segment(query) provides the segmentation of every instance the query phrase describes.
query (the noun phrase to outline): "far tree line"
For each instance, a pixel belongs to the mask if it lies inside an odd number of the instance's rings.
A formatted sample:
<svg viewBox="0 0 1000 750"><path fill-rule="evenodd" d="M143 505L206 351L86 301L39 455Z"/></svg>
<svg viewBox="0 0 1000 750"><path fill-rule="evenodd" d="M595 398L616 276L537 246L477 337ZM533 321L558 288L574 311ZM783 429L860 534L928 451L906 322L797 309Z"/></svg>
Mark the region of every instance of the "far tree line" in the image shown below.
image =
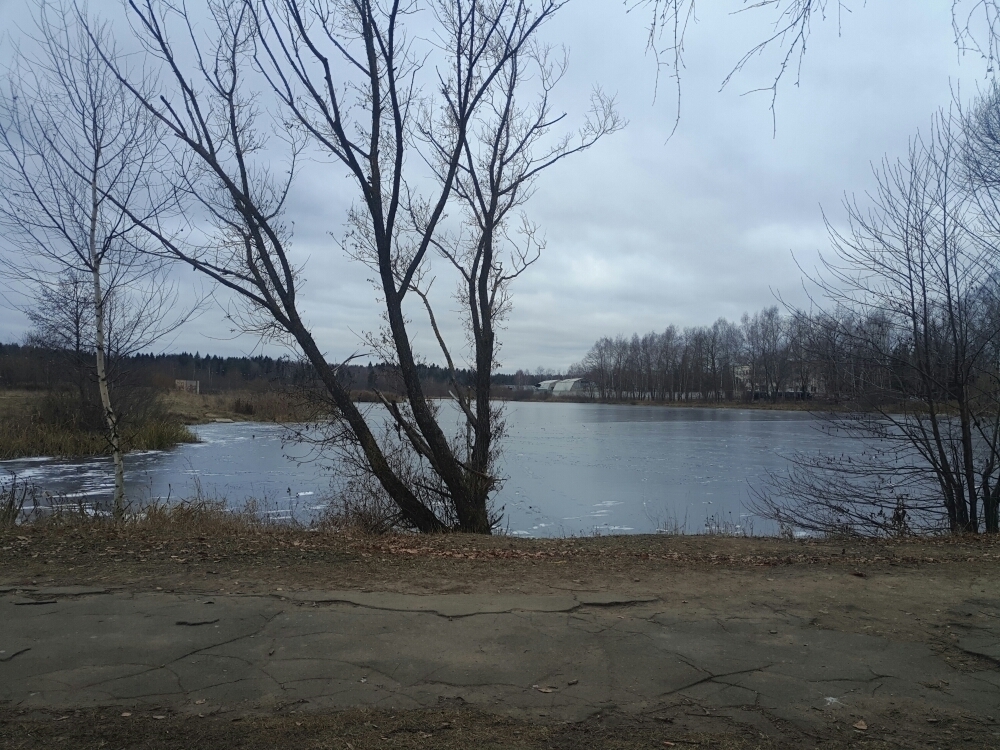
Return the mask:
<svg viewBox="0 0 1000 750"><path fill-rule="evenodd" d="M200 393L276 390L314 387L316 376L309 363L287 357L275 357L267 355L233 356L182 352L178 353L142 353L108 357L112 389L153 388L161 391L176 388L178 380L198 381ZM57 390L77 393L83 402L96 397L90 349L79 350L62 347L42 339L38 330L33 330L23 343L0 344L0 389ZM403 392L398 371L392 363L364 363L338 366L338 377L343 385L353 392L378 391L396 396ZM432 363L418 365L419 375L429 394L447 398L452 376L447 368ZM493 373L493 384L533 384L542 378L520 373L516 375ZM460 384L467 385L474 381L474 371L456 367L455 376Z"/></svg>
<svg viewBox="0 0 1000 750"><path fill-rule="evenodd" d="M601 337L580 362L570 367L569 376L587 379L590 394L603 401L697 402L813 401L819 404L883 404L911 397L914 384L907 379L905 361L913 350L904 339L889 343L892 327L884 315L860 315L845 308L834 313L784 310L775 305L744 315L738 323L721 317L710 326L679 327L670 324L661 332ZM984 305L979 317L984 329L1000 330L1000 319L989 305Z"/></svg>
<svg viewBox="0 0 1000 750"><path fill-rule="evenodd" d="M675 402L682 401L726 402L759 399L810 398L817 393L823 369L807 353L810 329L794 316L780 314L778 306L772 306L733 322L721 317L711 325L681 328L670 324L661 332L603 337L596 342L581 362L570 368L571 374L591 381L593 394L603 400Z"/></svg>

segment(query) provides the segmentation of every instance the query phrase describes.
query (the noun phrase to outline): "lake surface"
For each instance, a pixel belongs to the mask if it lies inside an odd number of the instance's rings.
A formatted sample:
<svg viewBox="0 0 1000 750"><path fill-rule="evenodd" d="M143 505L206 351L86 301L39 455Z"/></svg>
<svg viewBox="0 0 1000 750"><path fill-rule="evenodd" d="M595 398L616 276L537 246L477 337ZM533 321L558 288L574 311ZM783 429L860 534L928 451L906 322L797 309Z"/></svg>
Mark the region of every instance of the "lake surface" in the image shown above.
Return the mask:
<svg viewBox="0 0 1000 750"><path fill-rule="evenodd" d="M523 536L560 536L599 533L650 533L662 528L698 533L710 524L768 533L775 530L765 521L751 517L746 509L750 485L759 483L768 470L784 470L785 456L795 451L851 452L851 442L820 433L818 419L800 412L535 402L509 402L507 416L509 432L503 459L505 483L495 502L504 508L505 531ZM330 494L330 469L311 460L302 446L284 445L281 426L257 423L218 423L193 427L202 442L167 451L131 454L126 458L128 493L132 499L206 497L224 500L234 508L254 497L274 517L307 519L323 509ZM77 460L22 459L0 462L0 471L13 473L73 502L102 505L112 496L113 476L110 459Z"/></svg>

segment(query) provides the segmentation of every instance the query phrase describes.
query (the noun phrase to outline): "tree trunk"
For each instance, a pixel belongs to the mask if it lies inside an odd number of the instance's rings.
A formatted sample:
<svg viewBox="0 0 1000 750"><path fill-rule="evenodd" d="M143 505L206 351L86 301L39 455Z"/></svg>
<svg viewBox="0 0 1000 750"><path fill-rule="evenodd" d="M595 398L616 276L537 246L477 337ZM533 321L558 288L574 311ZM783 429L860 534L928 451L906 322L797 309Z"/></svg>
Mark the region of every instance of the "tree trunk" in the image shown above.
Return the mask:
<svg viewBox="0 0 1000 750"><path fill-rule="evenodd" d="M998 482L990 492L986 483L983 484L985 488L983 495L983 512L986 532L993 534L1000 533L1000 482Z"/></svg>
<svg viewBox="0 0 1000 750"><path fill-rule="evenodd" d="M349 392L337 379L336 374L326 361L309 332L296 315L290 320L291 332L316 370L327 391L350 426L368 460L372 472L409 522L422 532L439 532L447 530L441 522L394 473L360 411L351 399Z"/></svg>
<svg viewBox="0 0 1000 750"><path fill-rule="evenodd" d="M97 227L99 208L97 181L97 172L95 167L91 184L91 206L89 247L95 310L95 344L96 366L99 390L108 431L108 438L115 466L115 481L113 513L115 521L122 521L125 513L125 496L124 465L118 416L112 404L109 387L105 351L105 309L101 275L101 259L97 250Z"/></svg>
<svg viewBox="0 0 1000 750"><path fill-rule="evenodd" d="M968 511L964 530L968 533L978 533L979 527L977 500L977 487L974 463L974 449L972 433L972 416L969 411L967 397L964 386L960 386L960 415L962 438L963 459L968 497Z"/></svg>

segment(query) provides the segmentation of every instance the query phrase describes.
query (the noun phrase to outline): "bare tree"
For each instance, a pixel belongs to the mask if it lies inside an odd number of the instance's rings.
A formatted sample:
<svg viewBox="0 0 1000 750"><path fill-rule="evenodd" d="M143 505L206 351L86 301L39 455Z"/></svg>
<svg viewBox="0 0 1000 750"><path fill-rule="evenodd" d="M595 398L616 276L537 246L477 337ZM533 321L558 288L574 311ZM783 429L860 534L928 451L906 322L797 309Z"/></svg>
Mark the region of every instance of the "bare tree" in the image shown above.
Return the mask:
<svg viewBox="0 0 1000 750"><path fill-rule="evenodd" d="M469 483L475 507L483 507L496 482L494 462L502 428L501 404L491 401L491 379L498 366L499 343L496 335L511 306L511 285L539 258L545 243L539 238L539 230L523 213L515 214L533 194L538 175L563 159L587 149L623 126L611 99L595 89L590 114L575 138L568 133L549 145L550 133L566 116L552 111L551 94L567 68L568 58L534 41L511 55L502 46L486 52L487 68L496 71L496 85L487 91L467 130L452 190L466 217L461 232L432 238L432 244L460 275L455 296L461 306L475 380L468 390L457 379L453 356L437 323L428 294L421 287L422 274L417 274L409 286L423 301L433 330L450 370L455 397L466 421L463 462L471 471ZM459 124L452 120L439 121L425 115L418 132L432 147L434 170L442 190L448 182L453 155L452 134ZM445 1L436 5L440 26L450 31L449 47L457 47L463 32L462 4ZM409 206L411 220L418 235L426 233L429 205L417 203ZM392 414L408 435L417 435L417 424L407 424L397 409ZM534 93L526 90L531 81L537 85Z"/></svg>
<svg viewBox="0 0 1000 750"><path fill-rule="evenodd" d="M3 267L11 277L36 289L42 306L34 308L36 324L50 341L79 350L85 346L92 354L115 472L114 511L117 518L125 511L124 465L120 415L114 404L110 361L118 355L144 348L180 323L184 316L168 319L173 296L163 279L163 267L145 254L144 234L138 231L134 216L150 217L159 207L148 202L147 182L157 169L158 130L153 119L127 94L90 43L98 40L110 55L114 54L106 26L92 21L90 37L69 7L42 4L39 11L34 51L20 53L0 102L0 171L5 189L0 200L0 220L8 230L7 240L14 252L4 258ZM86 305L81 293L86 278Z"/></svg>
<svg viewBox="0 0 1000 750"><path fill-rule="evenodd" d="M45 282L28 295L30 300L24 310L33 327L26 342L30 345L52 350L64 356L75 375L76 385L81 405L87 402L87 376L94 362L93 331L94 326L93 303L89 279L76 269L70 268L58 273L54 283Z"/></svg>
<svg viewBox="0 0 1000 750"><path fill-rule="evenodd" d="M493 420L489 416L489 374L495 360L495 324L508 305L508 285L530 262L535 248L520 246L507 267L498 262L510 212L524 201L539 170L578 149L567 144L536 151L538 140L552 127L546 98L536 121L517 106L523 67L532 65L537 30L565 4L561 1L451 0L434 3L433 43L407 33L406 23L419 7L396 0L326 0L316 3L282 0L209 4L208 34L179 6L155 0L131 1L133 27L163 73L163 90L150 94L107 56L119 79L172 138L179 169L176 196L185 213L207 215L214 230L200 237L159 221L139 221L164 250L233 292L245 305L238 323L263 334L290 337L315 369L338 420L328 435L349 460L358 457L399 509L406 524L426 532L449 528L488 534L493 523L486 500L497 479L489 471ZM368 339L374 350L386 352L398 373L405 407L386 403L393 425L428 471L432 481L412 482L397 460L392 428L354 403L303 320L298 303L300 272L291 255L291 230L282 217L298 154L311 148L346 172L357 193L343 247L373 268L386 328ZM446 435L434 406L425 396L403 302L426 279L430 253L450 254L470 275L465 309L470 317L480 387L472 398L455 390L471 427L481 429L468 456ZM441 221L457 199L475 219L465 245L450 244ZM288 145L289 173L279 178L269 167L274 155L261 153L283 139ZM435 190L417 191L418 163L429 164L438 179ZM269 90L282 114L268 125L257 102ZM419 85L427 79L439 98L424 97ZM583 148L599 134L585 130Z"/></svg>
<svg viewBox="0 0 1000 750"><path fill-rule="evenodd" d="M850 376L838 387L851 393L852 411L827 416L827 429L859 439L858 454L839 457L795 454L792 474L774 478L772 488L757 495L757 511L782 522L813 530L885 533L945 527L953 532L997 532L1000 431L1000 382L997 255L987 229L995 221L994 208L972 199L977 190L962 162L968 133L957 132L951 117L938 115L927 139L913 141L907 161L884 164L876 175L879 186L869 210L852 201L846 203L852 230L845 235L832 230L834 255L823 263L825 276L817 280L833 312L816 317L816 324L826 329L820 341L840 341L836 355L850 363Z"/></svg>
<svg viewBox="0 0 1000 750"><path fill-rule="evenodd" d="M800 83L803 63L815 23L835 18L839 28L844 13L851 13L854 8L865 3L853 3L847 0L732 0L733 14L756 13L770 13L771 30L734 62L733 67L722 82L723 89L753 61L773 50L777 57L777 67L769 84L752 91L770 94L770 108L774 116L779 85L791 72L796 86ZM641 10L648 13L648 30L647 49L655 55L658 72L665 73L675 81L676 113L673 130L677 128L680 118L681 78L684 67L685 39L690 27L697 19L697 0L631 0L626 4L630 11ZM1000 57L1000 4L995 0L951 0L952 30L956 47L960 52L978 55L984 63L988 73L992 74Z"/></svg>

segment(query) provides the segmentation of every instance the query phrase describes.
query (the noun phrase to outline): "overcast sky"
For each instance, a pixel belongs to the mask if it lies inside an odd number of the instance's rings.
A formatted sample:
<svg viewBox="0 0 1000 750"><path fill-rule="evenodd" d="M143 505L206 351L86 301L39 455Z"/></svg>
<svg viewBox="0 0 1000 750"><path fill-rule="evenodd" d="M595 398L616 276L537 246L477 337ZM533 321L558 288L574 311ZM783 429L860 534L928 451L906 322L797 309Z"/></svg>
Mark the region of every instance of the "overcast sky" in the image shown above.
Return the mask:
<svg viewBox="0 0 1000 750"><path fill-rule="evenodd" d="M698 22L688 31L680 126L668 142L676 100L670 81L662 80L654 102L656 68L645 49L647 16L626 12L621 0L573 0L545 30L545 38L570 48L570 70L555 98L570 115L581 113L592 84L614 93L629 127L545 174L526 210L547 236L547 251L514 288L514 307L503 336L502 370L564 368L583 357L597 337L703 324L775 303L775 293L794 303L805 300L793 254L808 268L828 244L820 210L841 221L843 193L863 193L872 187L871 162L903 155L909 138L928 125L935 108L949 105L954 87L970 94L984 77L983 63L973 56L960 57L953 43L949 0L881 0L852 3L855 11L815 24L798 88L792 71L780 86L773 122L769 94L743 94L770 82L778 68L775 58L758 59L721 92L719 85L742 54L767 33L766 13L728 15L743 3L724 0L700 4ZM357 335L379 326L379 312L367 270L342 257L327 233L339 234L352 194L341 172L313 164L304 171L291 196L297 255L307 258L301 305L320 343L334 360L364 349ZM260 350L256 338L232 336L215 307L163 344L166 349L237 355ZM23 0L0 0L0 21L7 30L27 25L31 6ZM18 341L25 331L21 314L3 309L0 341ZM429 359L438 361L425 328L416 326L417 344ZM447 318L449 282L442 267L438 317ZM121 13L118 3L105 1L90 6L108 15ZM463 339L455 323L444 326L456 349Z"/></svg>

